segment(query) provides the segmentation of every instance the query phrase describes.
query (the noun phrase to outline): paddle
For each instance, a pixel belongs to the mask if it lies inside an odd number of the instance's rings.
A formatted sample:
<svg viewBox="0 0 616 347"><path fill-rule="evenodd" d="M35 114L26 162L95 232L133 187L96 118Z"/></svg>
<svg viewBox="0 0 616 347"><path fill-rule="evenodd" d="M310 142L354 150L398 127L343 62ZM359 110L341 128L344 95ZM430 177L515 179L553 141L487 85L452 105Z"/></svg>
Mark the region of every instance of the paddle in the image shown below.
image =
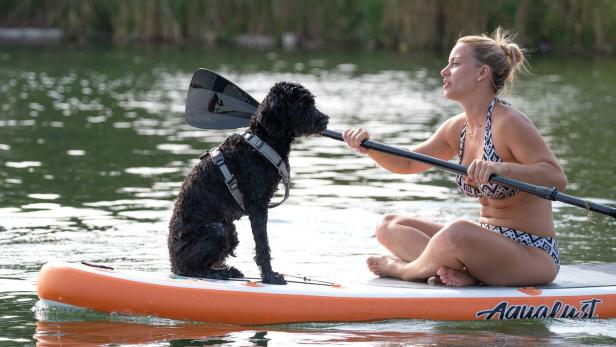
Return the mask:
<svg viewBox="0 0 616 347"><path fill-rule="evenodd" d="M197 128L208 129L229 129L249 126L251 117L260 104L240 88L220 75L206 69L198 69L193 75L188 92L185 111L187 123ZM616 208L596 203L559 192L556 188L535 185L509 178L493 175L490 181L526 192L548 200L559 201L564 203L611 216L616 218ZM403 149L390 146L371 140L365 140L361 145L362 147L430 164L451 172L467 176L467 168L461 165ZM329 130L325 130L321 135L343 141L341 133Z"/></svg>

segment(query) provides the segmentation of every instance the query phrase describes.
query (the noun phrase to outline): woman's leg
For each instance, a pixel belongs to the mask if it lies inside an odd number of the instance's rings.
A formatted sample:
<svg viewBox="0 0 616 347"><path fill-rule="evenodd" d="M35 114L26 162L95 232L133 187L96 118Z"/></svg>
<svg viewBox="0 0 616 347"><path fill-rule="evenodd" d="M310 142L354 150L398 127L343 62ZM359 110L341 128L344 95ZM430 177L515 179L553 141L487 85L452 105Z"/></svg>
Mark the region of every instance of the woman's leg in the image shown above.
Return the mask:
<svg viewBox="0 0 616 347"><path fill-rule="evenodd" d="M397 257L407 262L414 260L423 252L431 237L439 231L443 226L439 224L410 217L391 214L385 216L381 222L376 228L375 233L377 240L393 254Z"/></svg>
<svg viewBox="0 0 616 347"><path fill-rule="evenodd" d="M396 259L372 258L368 261L370 266L380 275L389 276L409 280L424 280L440 272L444 275L446 284L460 286L473 284L477 281L490 285L533 285L549 283L556 277L556 267L551 257L545 252L539 249L520 244L503 236L487 230L474 223L466 221L455 221L445 226L430 239L421 255L411 262Z"/></svg>

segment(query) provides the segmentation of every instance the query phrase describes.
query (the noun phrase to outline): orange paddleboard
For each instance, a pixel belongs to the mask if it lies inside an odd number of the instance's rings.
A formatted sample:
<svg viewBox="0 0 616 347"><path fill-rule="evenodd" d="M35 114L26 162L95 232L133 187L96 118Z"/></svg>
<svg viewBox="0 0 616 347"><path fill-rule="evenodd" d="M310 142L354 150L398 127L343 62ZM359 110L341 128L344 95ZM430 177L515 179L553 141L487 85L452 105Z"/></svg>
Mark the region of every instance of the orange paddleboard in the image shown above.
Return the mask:
<svg viewBox="0 0 616 347"><path fill-rule="evenodd" d="M546 318L616 318L616 264L563 265L556 281L548 286L526 288L481 286L457 288L379 278L363 283L330 283L301 281L284 285L269 285L242 279L225 281L172 276L168 274L143 272L99 267L77 263L53 262L44 265L39 274L37 289L39 298L49 305L69 305L105 312L155 316L172 319L243 325L301 322L341 322L398 319L461 320L488 320Z"/></svg>

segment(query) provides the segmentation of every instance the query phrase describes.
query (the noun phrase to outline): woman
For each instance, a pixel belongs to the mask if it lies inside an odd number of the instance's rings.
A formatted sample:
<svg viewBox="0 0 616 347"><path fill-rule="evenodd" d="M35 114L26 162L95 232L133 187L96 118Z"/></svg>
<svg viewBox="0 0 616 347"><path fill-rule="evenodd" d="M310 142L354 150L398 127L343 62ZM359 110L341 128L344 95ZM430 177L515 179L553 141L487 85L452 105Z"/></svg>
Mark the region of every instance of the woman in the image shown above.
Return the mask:
<svg viewBox="0 0 616 347"><path fill-rule="evenodd" d="M551 202L532 195L488 182L490 175L494 174L544 186L555 186L560 192L566 188L566 177L558 162L530 120L518 110L496 97L503 88L512 83L516 74L525 65L524 54L507 33L498 28L492 36L466 36L459 39L450 54L448 64L441 72L445 97L460 104L464 112L445 121L430 138L416 147L414 151L446 160L458 155L460 163L468 167L468 176L455 178L460 190L467 196L478 198L480 205L479 222L456 220L444 225L407 216L387 215L376 229L377 238L394 256L371 257L367 261L369 268L376 275L394 277L406 280L423 280L438 275L443 283L449 286L466 286L481 283L488 285L521 286L545 284L554 280L559 270L559 255L552 214ZM422 172L430 165L359 147L362 141L369 138L368 132L358 127L343 131L343 138L350 147L369 156L382 167L392 172L406 174Z"/></svg>

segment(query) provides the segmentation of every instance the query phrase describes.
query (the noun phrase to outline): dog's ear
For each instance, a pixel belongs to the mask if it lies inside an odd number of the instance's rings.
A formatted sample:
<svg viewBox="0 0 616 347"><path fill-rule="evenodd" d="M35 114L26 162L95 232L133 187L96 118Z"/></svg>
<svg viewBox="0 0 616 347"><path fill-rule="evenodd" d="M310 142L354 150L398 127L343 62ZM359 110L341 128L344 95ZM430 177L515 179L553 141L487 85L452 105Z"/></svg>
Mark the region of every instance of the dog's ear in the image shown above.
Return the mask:
<svg viewBox="0 0 616 347"><path fill-rule="evenodd" d="M270 91L258 108L251 120L251 129L262 128L270 136L281 138L287 133L287 123L284 117L286 107L284 97L276 92L275 87L281 83L277 83Z"/></svg>

